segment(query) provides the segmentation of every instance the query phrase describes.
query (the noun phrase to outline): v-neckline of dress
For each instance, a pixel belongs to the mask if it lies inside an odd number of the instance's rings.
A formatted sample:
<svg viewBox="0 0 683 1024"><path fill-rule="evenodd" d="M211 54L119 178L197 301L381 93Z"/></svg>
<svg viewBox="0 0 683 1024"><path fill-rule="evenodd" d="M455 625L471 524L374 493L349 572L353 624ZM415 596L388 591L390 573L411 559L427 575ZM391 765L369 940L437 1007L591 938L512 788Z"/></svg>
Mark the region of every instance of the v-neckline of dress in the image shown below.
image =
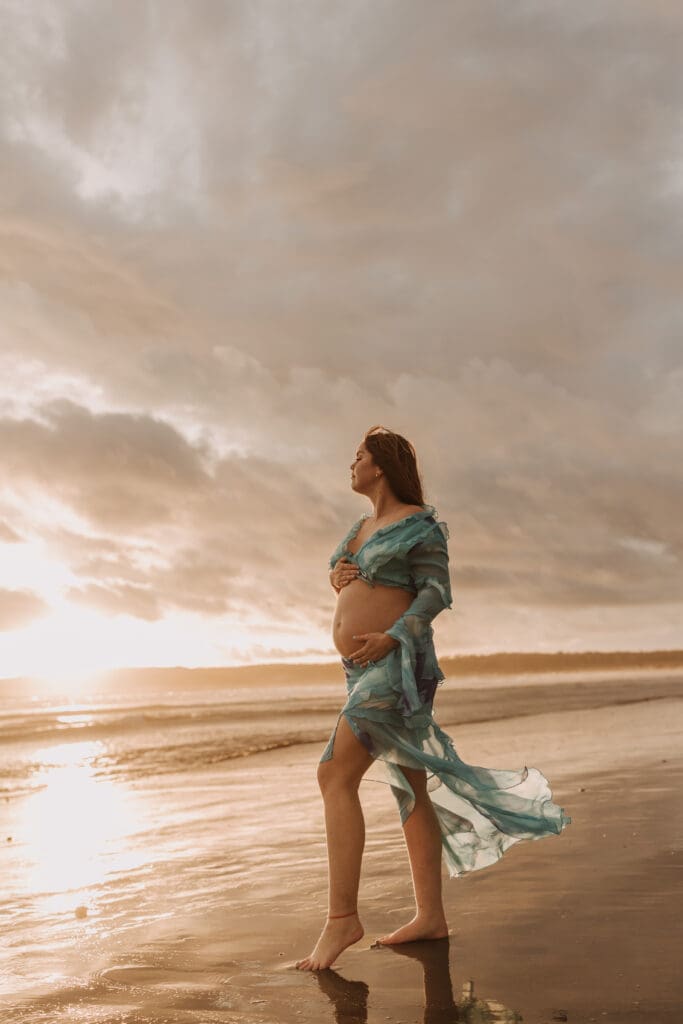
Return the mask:
<svg viewBox="0 0 683 1024"><path fill-rule="evenodd" d="M350 555L356 557L371 540L379 534L387 531L414 518L422 516L426 517L435 515L435 509L431 506L425 506L421 511L412 513L384 526L377 529L361 544L357 551L354 552L350 550L349 545L357 536L364 521L368 518L368 513L361 517L353 530L346 540L345 553Z"/></svg>

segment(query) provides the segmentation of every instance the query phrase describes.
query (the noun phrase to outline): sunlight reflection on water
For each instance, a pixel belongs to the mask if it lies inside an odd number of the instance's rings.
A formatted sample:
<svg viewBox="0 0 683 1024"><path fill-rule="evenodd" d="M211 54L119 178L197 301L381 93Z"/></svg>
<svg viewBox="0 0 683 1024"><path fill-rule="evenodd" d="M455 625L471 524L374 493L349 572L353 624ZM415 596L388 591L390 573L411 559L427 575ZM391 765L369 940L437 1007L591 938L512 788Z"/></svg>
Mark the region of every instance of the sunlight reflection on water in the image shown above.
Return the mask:
<svg viewBox="0 0 683 1024"><path fill-rule="evenodd" d="M78 891L98 885L114 872L130 870L147 861L147 854L141 849L133 851L126 839L141 826L138 805L126 788L115 782L95 776L94 760L105 748L99 740L55 745L41 749L35 758L43 767L39 774L41 788L23 802L17 829L25 844L22 887L25 893L41 899L43 912L56 913L71 909L84 901Z"/></svg>

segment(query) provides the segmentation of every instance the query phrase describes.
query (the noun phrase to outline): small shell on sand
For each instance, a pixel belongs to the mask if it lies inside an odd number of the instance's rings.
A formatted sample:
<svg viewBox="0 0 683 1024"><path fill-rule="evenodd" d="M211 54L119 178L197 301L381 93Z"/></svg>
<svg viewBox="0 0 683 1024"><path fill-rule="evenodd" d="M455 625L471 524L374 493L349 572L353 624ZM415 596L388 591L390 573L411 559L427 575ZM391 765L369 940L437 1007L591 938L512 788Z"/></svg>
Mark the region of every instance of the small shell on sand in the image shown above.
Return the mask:
<svg viewBox="0 0 683 1024"><path fill-rule="evenodd" d="M88 911L87 907L84 905L80 905L76 907L74 912L77 919L83 919L87 917Z"/></svg>

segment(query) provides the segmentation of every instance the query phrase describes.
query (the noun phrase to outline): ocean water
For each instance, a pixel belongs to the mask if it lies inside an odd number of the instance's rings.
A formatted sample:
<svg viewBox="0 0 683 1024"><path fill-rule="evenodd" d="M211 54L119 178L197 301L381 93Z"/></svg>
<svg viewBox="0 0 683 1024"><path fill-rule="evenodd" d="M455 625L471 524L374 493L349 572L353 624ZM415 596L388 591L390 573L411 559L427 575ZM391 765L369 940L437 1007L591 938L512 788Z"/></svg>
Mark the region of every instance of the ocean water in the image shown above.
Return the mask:
<svg viewBox="0 0 683 1024"><path fill-rule="evenodd" d="M36 695L29 700L0 690L0 798L27 794L45 787L53 770L66 764L87 762L96 779L131 779L210 766L223 761L260 751L323 738L325 724L339 703L339 693L327 683L294 692L296 688L264 687L245 692L245 688L194 693L172 691L140 697L133 693L115 695L96 693L70 700L61 695Z"/></svg>
<svg viewBox="0 0 683 1024"><path fill-rule="evenodd" d="M75 697L55 692L15 693L10 682L2 682L0 694L0 1005L13 1007L11 1020L43 1020L23 1000L44 997L81 976L84 960L96 969L100 950L102 962L110 962L115 950L135 942L135 935L163 932L163 922L206 914L225 903L226 892L234 893L236 879L254 884L260 865L246 862L244 853L254 846L243 833L255 828L258 780L249 768L255 754L327 737L339 703L338 687L329 684L225 689L195 693L178 691L98 693ZM230 763L234 769L226 781L225 766Z"/></svg>
<svg viewBox="0 0 683 1024"><path fill-rule="evenodd" d="M160 993L172 964L173 983L191 1003L193 980L182 965L189 963L182 946L185 923L205 921L210 932L226 926L233 907L246 928L250 913L279 900L284 880L322 874L325 852L313 773L317 747L305 756L283 749L305 742L325 743L342 700L343 681L297 684L295 667L291 683L194 691L128 687L76 696L54 691L19 692L7 681L0 686L0 1020L28 1024L77 1019L111 1021L196 1019L190 1016L127 1016L110 1006L144 984ZM437 698L441 722L478 722L557 709L568 710L680 694L680 677L663 673L604 676L597 687L595 677L544 676L533 680L482 678L449 682ZM214 970L208 953L204 961L202 1007L223 1000L224 949ZM293 800L293 789L308 785L304 801ZM129 952L156 949L142 960ZM233 1019L254 1020L247 1010Z"/></svg>

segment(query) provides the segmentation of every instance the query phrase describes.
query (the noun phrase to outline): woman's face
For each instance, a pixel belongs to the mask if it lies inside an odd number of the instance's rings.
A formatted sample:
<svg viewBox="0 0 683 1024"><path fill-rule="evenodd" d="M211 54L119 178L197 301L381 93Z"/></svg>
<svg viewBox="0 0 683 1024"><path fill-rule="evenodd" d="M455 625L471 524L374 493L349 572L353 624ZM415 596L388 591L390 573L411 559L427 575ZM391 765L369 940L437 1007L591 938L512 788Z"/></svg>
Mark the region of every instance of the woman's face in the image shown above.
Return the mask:
<svg viewBox="0 0 683 1024"><path fill-rule="evenodd" d="M377 483L380 471L373 459L371 454L365 446L364 442L361 442L357 449L355 457L351 465L351 485L353 490L364 495L370 488Z"/></svg>

